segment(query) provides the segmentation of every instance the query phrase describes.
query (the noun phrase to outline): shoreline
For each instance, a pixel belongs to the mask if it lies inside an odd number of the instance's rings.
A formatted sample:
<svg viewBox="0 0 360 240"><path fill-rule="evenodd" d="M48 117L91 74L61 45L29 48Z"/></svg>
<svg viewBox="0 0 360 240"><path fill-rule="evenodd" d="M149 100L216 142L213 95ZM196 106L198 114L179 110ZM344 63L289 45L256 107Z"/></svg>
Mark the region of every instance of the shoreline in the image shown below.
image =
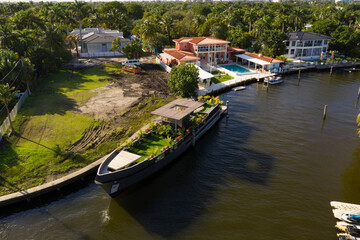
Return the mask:
<svg viewBox="0 0 360 240"><path fill-rule="evenodd" d="M63 188L71 185L79 181L83 181L85 177L95 172L103 160L107 158L110 153L82 168L77 171L73 172L53 181L28 189L5 195L0 197L0 209L5 207L10 206L24 202L27 203L31 202L32 199L40 196L44 196L49 195L55 192L59 192ZM254 78L242 81L241 81L232 85L225 85L220 88L206 94L217 95L226 92L230 90L234 87L242 85L250 85L248 84L259 82L257 78ZM327 70L331 68L331 66L327 65L321 68L318 68L315 66L311 68L302 68L291 71L286 72L281 74L287 75L299 73L299 70L308 72L313 71L322 71ZM358 61L357 63L351 65L335 66L332 67L336 68L341 68L356 67L360 65Z"/></svg>

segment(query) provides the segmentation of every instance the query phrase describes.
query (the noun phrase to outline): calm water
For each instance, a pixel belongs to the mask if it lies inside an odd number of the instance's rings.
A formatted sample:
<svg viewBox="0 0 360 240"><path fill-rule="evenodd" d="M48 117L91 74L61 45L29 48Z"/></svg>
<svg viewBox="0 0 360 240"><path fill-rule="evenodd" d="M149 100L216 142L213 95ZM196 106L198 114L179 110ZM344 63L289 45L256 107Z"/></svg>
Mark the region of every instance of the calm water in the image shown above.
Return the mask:
<svg viewBox="0 0 360 240"><path fill-rule="evenodd" d="M230 64L226 65L222 65L220 66L228 70L238 73L246 73L250 72L249 70L240 66L236 64Z"/></svg>
<svg viewBox="0 0 360 240"><path fill-rule="evenodd" d="M228 120L224 118L197 144L196 151L191 150L160 174L116 199L110 199L101 188L93 184L71 195L43 207L22 212L0 219L0 239L108 239L263 239L267 240L310 239L336 239L335 223L328 203L332 200L360 203L360 140L356 136L356 124L355 119L358 111L355 107L355 101L360 82L360 74L338 73L329 78L328 73L302 73L301 84L297 87L297 75L287 76L281 86L270 86L268 93L262 84L254 84L239 92L230 92L220 97L230 100L230 116ZM324 104L328 104L328 114L325 124L321 129L322 114Z"/></svg>

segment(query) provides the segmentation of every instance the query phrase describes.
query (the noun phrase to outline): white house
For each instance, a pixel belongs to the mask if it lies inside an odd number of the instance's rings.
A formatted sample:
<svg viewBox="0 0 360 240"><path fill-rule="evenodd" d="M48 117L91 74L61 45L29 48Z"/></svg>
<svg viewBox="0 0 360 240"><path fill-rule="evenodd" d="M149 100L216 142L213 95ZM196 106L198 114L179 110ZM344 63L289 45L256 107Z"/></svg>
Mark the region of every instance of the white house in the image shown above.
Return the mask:
<svg viewBox="0 0 360 240"><path fill-rule="evenodd" d="M322 34L311 32L287 32L288 40L284 42L286 43L287 53L283 55L287 58L294 58L307 60L316 59L320 58L322 51L324 56L326 55L329 41L334 38Z"/></svg>
<svg viewBox="0 0 360 240"><path fill-rule="evenodd" d="M87 28L81 29L82 35L82 51L80 54L81 57L85 57L89 58L96 57L104 57L119 56L123 56L123 49L126 44L130 42L130 39L123 37L123 33L116 30L113 30L101 28ZM111 47L113 41L119 36L121 44L121 48L120 52L116 51L114 52L110 52ZM81 30L75 29L69 34L79 34ZM80 38L79 41L80 44Z"/></svg>

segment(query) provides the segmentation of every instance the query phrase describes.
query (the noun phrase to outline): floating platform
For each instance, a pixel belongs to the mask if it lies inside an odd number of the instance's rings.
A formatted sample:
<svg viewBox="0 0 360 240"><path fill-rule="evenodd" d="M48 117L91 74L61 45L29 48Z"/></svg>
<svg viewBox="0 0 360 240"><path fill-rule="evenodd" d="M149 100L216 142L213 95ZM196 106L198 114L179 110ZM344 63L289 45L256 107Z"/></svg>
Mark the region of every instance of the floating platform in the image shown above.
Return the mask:
<svg viewBox="0 0 360 240"><path fill-rule="evenodd" d="M334 208L333 211L334 217L340 220L342 220L341 215L342 217L342 214L357 210L360 210L360 205L356 204L345 203L343 202L333 201L329 204Z"/></svg>
<svg viewBox="0 0 360 240"><path fill-rule="evenodd" d="M241 86L233 88L234 91L238 91L246 89L246 87L244 86Z"/></svg>

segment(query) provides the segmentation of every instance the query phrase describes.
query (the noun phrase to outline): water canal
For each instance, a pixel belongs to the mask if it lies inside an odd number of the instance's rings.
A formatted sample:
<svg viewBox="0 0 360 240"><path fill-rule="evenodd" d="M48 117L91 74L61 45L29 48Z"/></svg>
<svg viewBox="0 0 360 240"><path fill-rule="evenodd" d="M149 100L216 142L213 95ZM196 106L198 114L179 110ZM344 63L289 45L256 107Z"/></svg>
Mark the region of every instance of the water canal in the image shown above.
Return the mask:
<svg viewBox="0 0 360 240"><path fill-rule="evenodd" d="M355 101L360 82L360 73L337 73L330 77L328 73L322 73L302 73L301 84L297 87L297 75L286 76L281 86L271 86L268 92L262 84L253 84L243 91L224 93L221 97L230 101L230 116L228 120L224 118L198 143L195 150L191 150L163 172L116 199L110 199L101 188L93 184L61 199L39 208L21 212L0 219L0 239L205 239L262 239L267 240L280 239L336 239L335 223L328 203L332 200L360 203L360 140L356 136L356 116L359 110L355 108ZM328 105L328 113L326 121L321 129L321 123L324 103Z"/></svg>

